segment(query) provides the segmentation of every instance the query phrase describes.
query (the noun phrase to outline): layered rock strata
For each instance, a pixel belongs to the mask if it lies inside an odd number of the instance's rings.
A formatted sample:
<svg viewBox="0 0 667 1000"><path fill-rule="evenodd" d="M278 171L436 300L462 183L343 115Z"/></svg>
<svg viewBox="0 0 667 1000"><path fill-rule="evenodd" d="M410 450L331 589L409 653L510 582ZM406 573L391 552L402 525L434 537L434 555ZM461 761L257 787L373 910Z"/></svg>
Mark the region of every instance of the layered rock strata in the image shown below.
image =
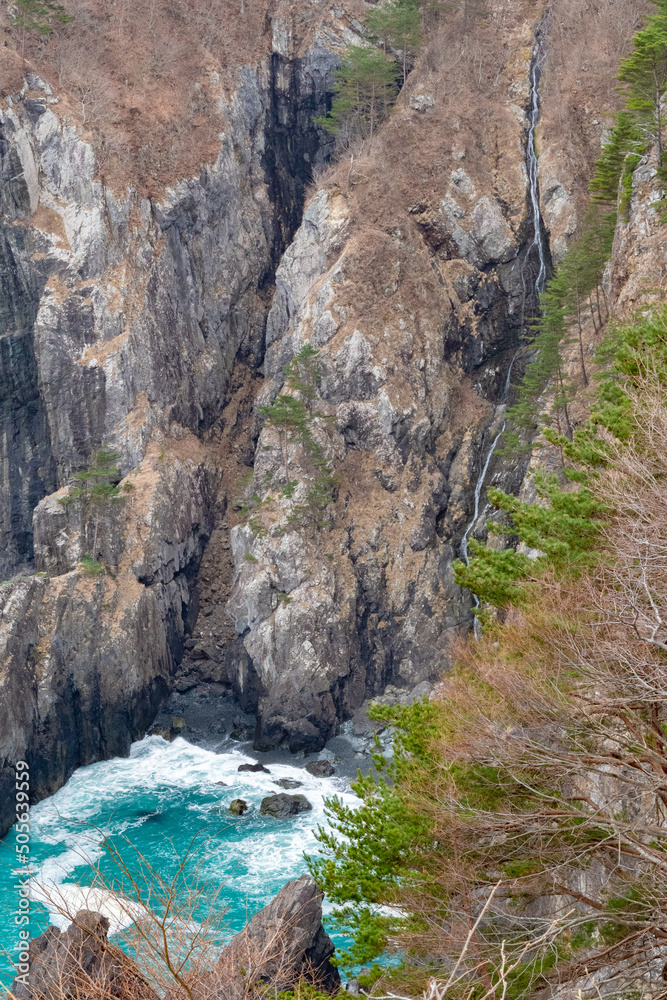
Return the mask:
<svg viewBox="0 0 667 1000"><path fill-rule="evenodd" d="M359 39L354 8L272 9L265 59L240 71L234 91L215 91L222 126L217 160L152 200L107 188L98 179L94 149L64 117L49 86L34 76L0 107L2 285L0 298L1 550L5 577L29 574L1 586L0 830L11 824L12 762L23 757L31 764L35 800L56 789L77 765L127 750L175 682L181 691L202 680L232 684L243 711L257 716L256 745L314 751L365 701L391 682L412 690L448 669L452 639L470 626L470 597L456 587L451 566L475 509L475 488L503 419L508 387L520 371L526 320L535 311L533 237L524 166L530 63L541 9L497 0L484 6L472 39L455 11L428 48L373 146L340 163L303 205L311 171L325 156L312 116L323 112L343 45ZM284 367L305 343L319 351L320 372L312 428L323 457L338 477L324 525L298 525L288 518L314 475L302 446L294 442L287 459L297 484L293 499L282 498L284 445L259 410L285 389ZM551 116L540 189L543 213L562 249L574 229L594 132L577 160L578 131L555 128L558 65L547 54L545 107ZM90 466L100 446L118 453L120 492L109 503L66 502L69 475ZM269 513L260 535L231 511L235 478L248 469ZM490 458L487 481L518 491L525 458ZM553 37L577 18L564 0L551 7Z"/></svg>

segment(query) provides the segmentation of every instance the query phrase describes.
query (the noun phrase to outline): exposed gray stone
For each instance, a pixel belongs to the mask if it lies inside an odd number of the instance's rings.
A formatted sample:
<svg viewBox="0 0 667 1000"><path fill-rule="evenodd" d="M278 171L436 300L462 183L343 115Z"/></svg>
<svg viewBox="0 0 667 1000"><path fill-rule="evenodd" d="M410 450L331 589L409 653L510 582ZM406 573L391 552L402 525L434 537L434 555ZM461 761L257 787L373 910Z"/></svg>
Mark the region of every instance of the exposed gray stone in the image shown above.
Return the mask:
<svg viewBox="0 0 667 1000"><path fill-rule="evenodd" d="M88 982L90 992L107 993L110 998L131 996L137 1000L157 1000L157 994L152 990L130 958L108 941L109 920L101 914L86 910L79 911L67 930L63 933L56 927L51 926L41 935L29 942L29 970L27 981L16 978L12 986L12 995L19 1000L66 1000L81 996L82 983Z"/></svg>
<svg viewBox="0 0 667 1000"><path fill-rule="evenodd" d="M275 990L287 989L302 978L316 982L321 989L334 993L340 988L340 975L330 961L335 946L322 927L322 907L323 895L310 876L305 875L286 884L271 903L255 915L244 930L223 950L216 968L196 989L195 1000L213 995L223 995L230 1000L241 1000L256 984L269 982ZM221 993L214 992L224 986Z"/></svg>
<svg viewBox="0 0 667 1000"><path fill-rule="evenodd" d="M266 797L262 800L260 808L260 814L265 815L269 815L275 818L285 818L300 814L300 813L312 810L312 805L304 795L300 794L291 795L286 793L279 793Z"/></svg>
<svg viewBox="0 0 667 1000"><path fill-rule="evenodd" d="M311 774L320 777L328 777L334 774L334 766L327 760L318 760L307 763L305 769Z"/></svg>
<svg viewBox="0 0 667 1000"><path fill-rule="evenodd" d="M0 598L7 603L0 636L0 792L7 790L17 758L30 761L33 802L56 790L78 765L128 751L130 742L144 732L169 687L197 612L196 573L215 513L211 478L218 474L195 439L217 419L230 394L234 365L258 366L262 356L267 308L265 293L280 256L298 224L312 166L323 157L313 114L326 111L326 94L350 29L324 12L326 31L315 24L304 48L298 50L289 24L276 27L280 50L242 73L221 112L221 145L216 161L166 190L160 202L149 202L130 189L117 195L97 181L95 154L78 129L58 118L45 98L14 98L0 113L0 579L33 560L47 578L16 583ZM87 467L100 446L116 449L127 492L119 503L92 510L79 502L60 504L69 474ZM226 656L207 643L192 648L190 662L210 662L213 679L227 679ZM106 572L94 578L78 568L84 554L101 563ZM11 821L10 798L1 795L0 834Z"/></svg>

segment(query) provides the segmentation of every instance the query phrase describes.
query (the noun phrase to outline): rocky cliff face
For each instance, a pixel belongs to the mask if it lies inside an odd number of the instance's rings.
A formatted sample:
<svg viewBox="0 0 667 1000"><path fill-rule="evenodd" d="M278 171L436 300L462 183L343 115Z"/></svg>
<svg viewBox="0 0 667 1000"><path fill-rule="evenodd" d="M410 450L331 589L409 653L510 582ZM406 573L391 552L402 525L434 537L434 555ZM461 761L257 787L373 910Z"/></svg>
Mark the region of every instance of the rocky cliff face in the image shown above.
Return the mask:
<svg viewBox="0 0 667 1000"><path fill-rule="evenodd" d="M12 761L30 761L36 799L56 789L77 765L124 750L147 726L186 651L178 683L185 687L200 677L231 681L244 709L257 714L257 745L317 750L362 701L391 682L412 688L447 669L452 638L469 627L470 597L453 583L452 562L475 512L475 489L502 421L509 383L520 370L526 319L536 310L534 232L524 163L531 60L541 9L490 2L472 37L457 13L436 34L371 149L329 171L304 203L312 167L327 158L312 116L323 111L343 45L358 38L357 8L272 9L264 59L239 71L235 89L215 91L221 131L218 159L151 200L100 182L93 147L59 110L58 97L36 75L0 105L1 234L0 357L2 575L15 577L1 587L0 828L11 823ZM229 506L239 472L252 470L256 490L266 496L281 483L283 459L277 433L262 424L259 409L284 388L284 366L306 342L318 350L321 367L314 433L339 482L326 526L296 526L286 518L311 476L302 450L295 445L288 459L299 484L294 502L274 497L272 522L260 536L236 519ZM543 141L542 212L560 242L573 232L591 150L577 157L579 126L555 127L558 62L547 57L543 102L550 128ZM103 504L64 503L70 473L87 468L102 445L120 455L120 498ZM524 460L491 460L486 479L518 490ZM575 21L570 0L552 5L550 31L562 39ZM81 569L84 554L105 570Z"/></svg>
<svg viewBox="0 0 667 1000"><path fill-rule="evenodd" d="M527 318L534 309L534 223L529 211L523 156L534 26L517 17L502 23L506 50L496 66L501 108L493 147L469 123L468 148L458 121L439 122L436 99L418 81L415 97L399 108L397 124L417 142L430 128L443 127L448 168L409 201L403 195L394 228L371 228L358 213L358 194L347 177L317 192L305 211L303 223L277 270L276 290L268 320L262 403L283 389L283 366L308 342L320 352L318 439L341 479L330 528L290 530L288 502L258 538L248 525L234 527L231 536L236 571L228 608L247 654L233 680L259 718L257 744L263 748L287 740L292 749L317 750L364 698L379 693L389 681L411 689L448 669L451 640L469 627L471 598L454 583L452 566L474 507L474 488L502 419L508 375ZM282 447L276 432L265 426L259 437L254 462L255 487L267 497L263 483L284 481ZM521 460L490 470L509 489L518 487L522 474ZM303 453L296 447L289 464L304 490L309 477ZM378 169L373 160L358 171Z"/></svg>
<svg viewBox="0 0 667 1000"><path fill-rule="evenodd" d="M130 189L119 195L97 180L94 150L74 126L61 119L50 87L32 75L21 93L9 96L0 111L2 189L2 420L2 576L34 570L38 572L2 587L2 829L11 822L11 763L22 757L31 763L37 799L57 788L78 764L125 751L146 727L169 686L197 612L195 577L213 522L214 487L218 471L199 442L231 396L234 365L256 366L261 362L269 291L278 257L296 225L311 165L321 156L312 116L326 110L326 97L341 45L353 35L341 11L325 15L300 48L288 16L275 16L272 51L258 67L243 69L231 100L219 94L221 145L216 162L166 191L161 202L145 200ZM88 467L101 445L117 452L126 490L118 502L62 505L70 473ZM84 553L106 565L102 576L87 576L77 567Z"/></svg>

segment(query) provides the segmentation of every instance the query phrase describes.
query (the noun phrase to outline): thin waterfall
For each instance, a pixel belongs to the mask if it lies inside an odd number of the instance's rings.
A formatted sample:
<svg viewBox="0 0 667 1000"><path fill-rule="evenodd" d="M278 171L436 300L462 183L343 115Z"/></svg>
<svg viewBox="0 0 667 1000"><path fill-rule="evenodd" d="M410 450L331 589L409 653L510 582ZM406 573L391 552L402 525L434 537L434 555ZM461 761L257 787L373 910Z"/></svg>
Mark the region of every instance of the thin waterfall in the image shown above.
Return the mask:
<svg viewBox="0 0 667 1000"><path fill-rule="evenodd" d="M545 19L536 32L536 44L532 54L529 77L530 89L530 101L527 116L528 126L525 159L528 182L528 207L533 230L533 238L526 251L521 269L523 291L521 321L521 333L523 334L527 293L526 278L526 269L532 267L532 259L537 255L538 271L532 285L535 298L543 291L547 281L549 253L540 211L538 161L535 145L535 135L540 112L539 86L545 55ZM469 566L468 539L479 517L481 496L495 448L506 427L506 419L494 437L489 448L474 490L474 500L473 515L464 532L460 548L461 558L465 565ZM509 393L512 368L519 351L517 350L511 359L505 382L499 411L504 412L507 397ZM479 638L482 630L476 615L473 621L475 638ZM472 593L475 608L479 607L480 603L478 596Z"/></svg>

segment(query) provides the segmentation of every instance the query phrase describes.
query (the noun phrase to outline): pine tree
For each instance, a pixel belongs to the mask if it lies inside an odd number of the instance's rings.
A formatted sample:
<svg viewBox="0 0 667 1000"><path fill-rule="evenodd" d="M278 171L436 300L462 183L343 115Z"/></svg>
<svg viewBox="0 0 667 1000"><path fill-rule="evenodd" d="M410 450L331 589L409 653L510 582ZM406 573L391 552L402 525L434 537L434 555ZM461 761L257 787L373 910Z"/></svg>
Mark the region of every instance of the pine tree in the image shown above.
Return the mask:
<svg viewBox="0 0 667 1000"><path fill-rule="evenodd" d="M25 66L25 47L27 35L32 32L41 35L49 34L57 24L63 24L73 21L72 16L66 13L64 6L55 2L55 0L14 0L9 9L9 21L11 28L21 33L21 43L22 61Z"/></svg>
<svg viewBox="0 0 667 1000"><path fill-rule="evenodd" d="M319 352L310 343L306 343L284 369L286 385L294 391L299 393L309 411L312 412L313 403L317 395L317 388L321 375L321 363L319 359Z"/></svg>
<svg viewBox="0 0 667 1000"><path fill-rule="evenodd" d="M658 4L660 12L651 18L645 27L634 36L634 51L621 62L618 78L625 87L627 108L636 113L636 120L645 133L646 139L656 143L658 164L662 165L662 132L663 122L661 106L663 96L667 87L667 7L664 1Z"/></svg>
<svg viewBox="0 0 667 1000"><path fill-rule="evenodd" d="M593 195L593 201L599 204L611 203L615 206L618 196L618 186L628 155L639 156L641 147L638 127L633 112L626 110L618 114L608 139L604 145L602 153L595 166L595 172L589 188Z"/></svg>
<svg viewBox="0 0 667 1000"><path fill-rule="evenodd" d="M329 523L325 510L334 498L334 492L339 480L325 451L313 432L316 427L325 425L328 419L315 412L317 389L321 376L321 364L318 351L307 342L284 368L285 385L294 395L283 393L277 396L273 403L259 408L267 423L278 431L283 454L285 482L281 491L282 498L292 501L285 517L288 525L301 527L311 524L322 527ZM273 507L274 501L269 498L262 499L254 489L254 480L251 473L245 482L240 483L240 495L235 505L241 516L258 533L261 529L261 523L257 515L262 508ZM298 500L294 497L300 482L290 480L289 451L291 444L299 444L302 450L302 462L305 474ZM270 491L273 477L269 474L264 486Z"/></svg>
<svg viewBox="0 0 667 1000"><path fill-rule="evenodd" d="M343 137L348 144L357 137L368 138L371 145L376 127L386 115L396 94L395 63L376 49L357 46L350 46L336 75L335 94L330 112L315 121L331 134Z"/></svg>
<svg viewBox="0 0 667 1000"><path fill-rule="evenodd" d="M377 5L366 18L366 25L371 33L382 43L385 54L388 47L401 51L403 83L406 81L408 60L412 60L421 47L422 41L420 11L414 0L392 0L392 2Z"/></svg>
<svg viewBox="0 0 667 1000"><path fill-rule="evenodd" d="M303 436L307 423L308 413L305 403L297 397L285 394L279 394L272 404L260 407L260 413L265 419L266 424L273 427L278 431L284 456L285 488L289 492L291 484L289 473L289 448L291 440L295 435Z"/></svg>

